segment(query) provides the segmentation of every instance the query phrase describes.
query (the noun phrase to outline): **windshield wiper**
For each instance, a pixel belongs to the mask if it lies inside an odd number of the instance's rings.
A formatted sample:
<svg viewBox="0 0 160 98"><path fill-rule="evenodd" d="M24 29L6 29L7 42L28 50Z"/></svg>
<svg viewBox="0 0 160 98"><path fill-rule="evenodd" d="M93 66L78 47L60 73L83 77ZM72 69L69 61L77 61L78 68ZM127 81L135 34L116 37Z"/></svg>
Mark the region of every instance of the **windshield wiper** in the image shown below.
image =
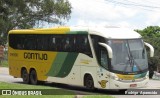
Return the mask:
<svg viewBox="0 0 160 98"><path fill-rule="evenodd" d="M133 56L132 55L128 41L126 43L127 52L129 60L128 60L126 65L124 69L124 71L126 71L128 66L127 67L128 63L129 63L129 64L132 68L132 72L133 72L137 71L136 67L138 67L138 68L141 72L141 69L137 62L135 60Z"/></svg>
<svg viewBox="0 0 160 98"><path fill-rule="evenodd" d="M128 41L126 43L127 52L128 58L125 68L124 69L125 72L127 70L128 64L129 62L130 67L132 65L132 61L131 57L130 52Z"/></svg>

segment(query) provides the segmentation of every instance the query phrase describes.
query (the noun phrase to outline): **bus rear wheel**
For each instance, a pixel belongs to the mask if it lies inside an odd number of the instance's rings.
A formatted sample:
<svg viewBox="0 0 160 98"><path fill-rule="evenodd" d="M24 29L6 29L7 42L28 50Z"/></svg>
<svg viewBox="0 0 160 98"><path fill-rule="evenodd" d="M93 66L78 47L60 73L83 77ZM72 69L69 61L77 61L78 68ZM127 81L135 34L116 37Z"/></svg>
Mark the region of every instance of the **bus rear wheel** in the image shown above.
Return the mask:
<svg viewBox="0 0 160 98"><path fill-rule="evenodd" d="M38 84L37 75L36 71L34 69L30 71L30 83L34 85L37 85Z"/></svg>
<svg viewBox="0 0 160 98"><path fill-rule="evenodd" d="M22 75L23 82L26 84L29 84L29 75L26 69L22 69L21 75Z"/></svg>
<svg viewBox="0 0 160 98"><path fill-rule="evenodd" d="M84 81L84 85L85 85L87 89L92 90L96 89L94 87L94 83L93 79L91 75L86 75L84 79L86 79Z"/></svg>

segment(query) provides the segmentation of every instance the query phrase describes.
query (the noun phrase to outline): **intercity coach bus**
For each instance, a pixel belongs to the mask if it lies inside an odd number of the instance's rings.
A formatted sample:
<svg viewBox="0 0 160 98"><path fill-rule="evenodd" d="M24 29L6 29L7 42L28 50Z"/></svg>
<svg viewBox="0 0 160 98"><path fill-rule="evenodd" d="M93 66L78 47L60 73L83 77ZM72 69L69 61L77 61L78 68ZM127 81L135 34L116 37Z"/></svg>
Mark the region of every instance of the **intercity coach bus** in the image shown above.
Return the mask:
<svg viewBox="0 0 160 98"><path fill-rule="evenodd" d="M37 84L41 81L48 81L73 85L78 86L84 86L89 89L99 88L100 89L124 89L144 87L147 85L149 78L147 54L145 47L146 45L150 51L150 56L153 57L154 53L154 48L150 44L143 41L141 35L134 31L125 28L121 28L89 27L54 27L56 28L44 29L37 29L15 30L11 30L8 35L9 46L8 52L9 70L9 74L17 78L22 78L24 83Z"/></svg>

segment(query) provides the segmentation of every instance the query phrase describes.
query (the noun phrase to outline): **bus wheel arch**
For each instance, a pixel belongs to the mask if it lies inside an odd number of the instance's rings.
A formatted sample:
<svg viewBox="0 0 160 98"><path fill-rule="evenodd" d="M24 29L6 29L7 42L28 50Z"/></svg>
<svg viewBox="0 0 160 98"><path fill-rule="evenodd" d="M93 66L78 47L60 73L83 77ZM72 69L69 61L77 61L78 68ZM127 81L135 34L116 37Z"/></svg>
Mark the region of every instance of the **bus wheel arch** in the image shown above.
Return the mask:
<svg viewBox="0 0 160 98"><path fill-rule="evenodd" d="M84 85L87 89L94 90L95 89L94 84L94 80L91 74L87 73L84 75L83 81Z"/></svg>
<svg viewBox="0 0 160 98"><path fill-rule="evenodd" d="M29 84L30 81L29 74L27 71L28 70L24 67L22 67L21 70L21 75L22 79L25 84Z"/></svg>
<svg viewBox="0 0 160 98"><path fill-rule="evenodd" d="M29 72L30 74L29 73L30 82L31 84L36 85L38 84L38 79L36 70L33 68L31 68Z"/></svg>

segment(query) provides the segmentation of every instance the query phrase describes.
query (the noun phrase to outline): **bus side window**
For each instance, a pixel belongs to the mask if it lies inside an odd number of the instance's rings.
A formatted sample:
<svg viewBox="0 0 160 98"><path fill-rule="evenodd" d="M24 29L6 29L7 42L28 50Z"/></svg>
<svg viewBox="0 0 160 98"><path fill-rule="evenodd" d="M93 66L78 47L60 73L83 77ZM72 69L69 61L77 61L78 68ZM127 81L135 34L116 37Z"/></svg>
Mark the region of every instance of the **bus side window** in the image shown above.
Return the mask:
<svg viewBox="0 0 160 98"><path fill-rule="evenodd" d="M105 43L105 39L102 37L95 35L91 35L91 37L94 49L97 60L97 61L99 64L101 66L107 69L108 69L108 62L109 58L108 57L108 53L106 49L98 44L100 42Z"/></svg>
<svg viewBox="0 0 160 98"><path fill-rule="evenodd" d="M98 59L99 57L100 60L100 65L106 69L108 69L108 64L109 64L108 60L109 60L108 56L108 52L107 51L104 47L100 46L100 50L99 53L100 51Z"/></svg>
<svg viewBox="0 0 160 98"><path fill-rule="evenodd" d="M58 35L60 36L56 36L56 45L57 51L64 52L63 47L64 43L63 42L64 36L62 35Z"/></svg>
<svg viewBox="0 0 160 98"><path fill-rule="evenodd" d="M26 50L29 50L30 48L29 44L30 44L28 40L29 40L27 36L25 36L24 43L25 48L24 46L25 51Z"/></svg>
<svg viewBox="0 0 160 98"><path fill-rule="evenodd" d="M77 47L78 45L76 44L80 42L78 41L80 41L78 36L73 34L68 35L70 34L66 35L64 35L63 42L63 48L64 50L62 51L69 52L78 52L77 50L78 48Z"/></svg>
<svg viewBox="0 0 160 98"><path fill-rule="evenodd" d="M38 35L37 36L37 49L40 50L47 51L48 49L48 42L49 38L48 40L48 35L42 34L43 35L40 34Z"/></svg>
<svg viewBox="0 0 160 98"><path fill-rule="evenodd" d="M76 47L77 52L83 53L91 57L92 57L92 53L91 50L88 39L88 35L77 35L77 43L76 41L77 49Z"/></svg>
<svg viewBox="0 0 160 98"><path fill-rule="evenodd" d="M95 35L91 35L92 43L93 43L94 51L98 62L100 65L100 60L98 59L99 51L99 47L98 42L99 42L98 38L99 40L98 36Z"/></svg>
<svg viewBox="0 0 160 98"><path fill-rule="evenodd" d="M64 48L63 46L64 51L69 52L71 51L71 39L70 41L71 37L65 37L64 40Z"/></svg>
<svg viewBox="0 0 160 98"><path fill-rule="evenodd" d="M54 35L51 39L51 50L56 51L57 51L56 42L56 37Z"/></svg>
<svg viewBox="0 0 160 98"><path fill-rule="evenodd" d="M42 44L43 48L42 46L42 50L47 51L48 51L49 47L49 43L48 45L49 41L48 36L50 35L40 35L43 36L41 40L43 41Z"/></svg>
<svg viewBox="0 0 160 98"><path fill-rule="evenodd" d="M25 49L28 50L36 50L36 44L37 40L36 42L37 38L36 40L36 35L30 35L26 34L25 37Z"/></svg>
<svg viewBox="0 0 160 98"><path fill-rule="evenodd" d="M24 47L23 43L24 41L23 42L24 38L23 35L14 34L10 34L9 36L10 38L9 39L9 43L10 47L14 48L15 49L23 49Z"/></svg>
<svg viewBox="0 0 160 98"><path fill-rule="evenodd" d="M42 35L37 35L37 48L38 50L42 50L43 49L43 45L42 42L43 44L43 39ZM40 43L42 44L39 44Z"/></svg>

